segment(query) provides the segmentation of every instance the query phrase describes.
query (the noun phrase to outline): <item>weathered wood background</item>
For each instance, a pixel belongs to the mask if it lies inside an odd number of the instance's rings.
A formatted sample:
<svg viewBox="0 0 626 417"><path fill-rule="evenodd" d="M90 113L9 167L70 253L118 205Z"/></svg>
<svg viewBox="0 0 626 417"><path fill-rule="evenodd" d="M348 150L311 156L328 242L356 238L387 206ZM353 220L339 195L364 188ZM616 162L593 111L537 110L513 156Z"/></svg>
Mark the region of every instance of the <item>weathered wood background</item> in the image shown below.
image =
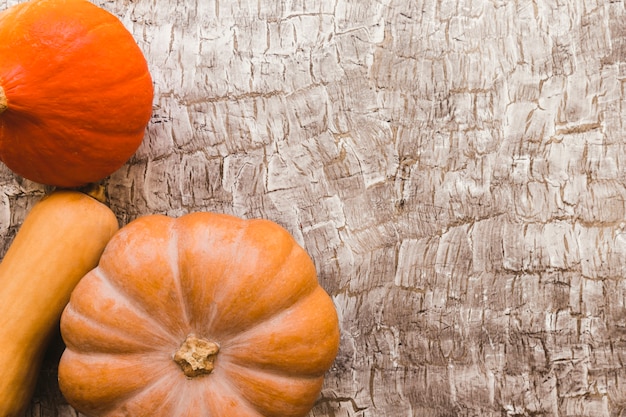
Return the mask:
<svg viewBox="0 0 626 417"><path fill-rule="evenodd" d="M333 297L340 315L343 343L312 417L589 416L626 416L626 163L626 90L626 6L622 0L166 0L95 0L97 4L117 15L134 35L148 58L155 85L154 114L144 142L134 158L106 181L111 203L122 224L145 213L163 213L175 216L191 211L208 210L274 220L291 231L316 261L321 283ZM16 177L3 166L0 170L0 237L6 250L25 214L45 189ZM57 393L55 367L62 346L58 339L51 349L28 417L76 416ZM16 0L0 0L2 10Z"/></svg>

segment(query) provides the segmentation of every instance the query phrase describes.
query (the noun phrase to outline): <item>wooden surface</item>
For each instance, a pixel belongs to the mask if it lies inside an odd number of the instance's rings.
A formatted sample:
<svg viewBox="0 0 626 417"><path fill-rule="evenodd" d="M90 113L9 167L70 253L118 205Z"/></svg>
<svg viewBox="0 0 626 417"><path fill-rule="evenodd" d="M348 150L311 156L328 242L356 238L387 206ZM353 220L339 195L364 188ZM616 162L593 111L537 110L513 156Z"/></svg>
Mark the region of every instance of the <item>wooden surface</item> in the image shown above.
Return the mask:
<svg viewBox="0 0 626 417"><path fill-rule="evenodd" d="M332 296L340 314L342 337L340 352L311 417L594 416L626 416L626 215L625 135L626 9L623 0L286 0L280 1L226 0L98 0L98 4L117 15L131 31L148 58L155 85L154 114L141 148L130 162L106 181L111 204L122 224L146 213L180 214L205 210L272 219L290 230L315 260L321 283ZM38 185L19 179L2 166L0 170L0 236L6 249L27 210L44 190ZM75 416L56 389L55 363L62 348L59 340L52 346L28 417ZM16 1L0 0L1 9Z"/></svg>

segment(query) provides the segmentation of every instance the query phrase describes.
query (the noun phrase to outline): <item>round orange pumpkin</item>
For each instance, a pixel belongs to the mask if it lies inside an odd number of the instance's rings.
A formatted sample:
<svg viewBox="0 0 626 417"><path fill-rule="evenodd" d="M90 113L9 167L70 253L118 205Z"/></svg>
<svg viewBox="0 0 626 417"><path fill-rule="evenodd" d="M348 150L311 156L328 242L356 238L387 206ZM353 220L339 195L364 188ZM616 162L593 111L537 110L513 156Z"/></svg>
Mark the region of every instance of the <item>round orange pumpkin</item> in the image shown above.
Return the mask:
<svg viewBox="0 0 626 417"><path fill-rule="evenodd" d="M11 7L0 13L0 160L16 173L30 180L44 184L68 187L73 187L101 180L122 166L139 147L152 112L153 86L146 60L131 34L115 16L85 0L32 0Z"/></svg>
<svg viewBox="0 0 626 417"><path fill-rule="evenodd" d="M267 220L244 220L223 214L193 213L175 219L160 215L143 216L122 228L108 244L97 267L85 276L74 290L61 319L61 330L66 346L59 365L59 382L62 393L72 406L88 416L179 417L305 417L319 396L325 374L337 354L339 339L338 319L332 300L319 284L312 260L285 229Z"/></svg>

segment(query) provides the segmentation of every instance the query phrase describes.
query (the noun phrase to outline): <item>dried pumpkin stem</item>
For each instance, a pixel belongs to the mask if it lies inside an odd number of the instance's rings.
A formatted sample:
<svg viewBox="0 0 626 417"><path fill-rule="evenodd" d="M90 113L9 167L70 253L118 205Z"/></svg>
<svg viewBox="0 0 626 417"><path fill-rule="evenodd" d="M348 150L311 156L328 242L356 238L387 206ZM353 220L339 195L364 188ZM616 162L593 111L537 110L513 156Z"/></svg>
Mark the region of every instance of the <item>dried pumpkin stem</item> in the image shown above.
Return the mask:
<svg viewBox="0 0 626 417"><path fill-rule="evenodd" d="M0 113L4 112L8 107L8 104L6 96L3 88L0 85Z"/></svg>
<svg viewBox="0 0 626 417"><path fill-rule="evenodd" d="M214 368L214 362L219 351L219 346L215 343L202 338L199 338L194 335L189 335L174 355L173 359L180 367L187 377L192 378L211 373Z"/></svg>
<svg viewBox="0 0 626 417"><path fill-rule="evenodd" d="M91 183L77 189L86 194L100 202L104 204L107 204L107 199L105 187L101 184L95 183Z"/></svg>

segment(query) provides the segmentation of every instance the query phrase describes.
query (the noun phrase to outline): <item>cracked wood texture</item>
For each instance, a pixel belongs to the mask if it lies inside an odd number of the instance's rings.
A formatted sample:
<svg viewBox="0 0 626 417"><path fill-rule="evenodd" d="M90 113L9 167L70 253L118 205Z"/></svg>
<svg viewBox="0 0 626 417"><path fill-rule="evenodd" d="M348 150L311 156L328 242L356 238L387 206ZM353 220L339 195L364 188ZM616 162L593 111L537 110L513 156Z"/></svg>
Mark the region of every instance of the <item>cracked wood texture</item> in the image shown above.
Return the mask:
<svg viewBox="0 0 626 417"><path fill-rule="evenodd" d="M599 0L234 0L95 0L97 4L117 15L134 35L148 59L155 84L154 113L143 144L129 163L105 181L111 204L122 224L146 213L175 215L203 210L272 219L290 230L316 262L321 283L332 296L340 315L342 340L339 354L310 417L626 416L626 212L625 136L626 8L623 1ZM0 167L0 231L5 251L28 210L46 189L17 177ZM55 368L62 346L59 337L51 346L28 417L77 416L57 392ZM1 9L14 1L0 0Z"/></svg>

